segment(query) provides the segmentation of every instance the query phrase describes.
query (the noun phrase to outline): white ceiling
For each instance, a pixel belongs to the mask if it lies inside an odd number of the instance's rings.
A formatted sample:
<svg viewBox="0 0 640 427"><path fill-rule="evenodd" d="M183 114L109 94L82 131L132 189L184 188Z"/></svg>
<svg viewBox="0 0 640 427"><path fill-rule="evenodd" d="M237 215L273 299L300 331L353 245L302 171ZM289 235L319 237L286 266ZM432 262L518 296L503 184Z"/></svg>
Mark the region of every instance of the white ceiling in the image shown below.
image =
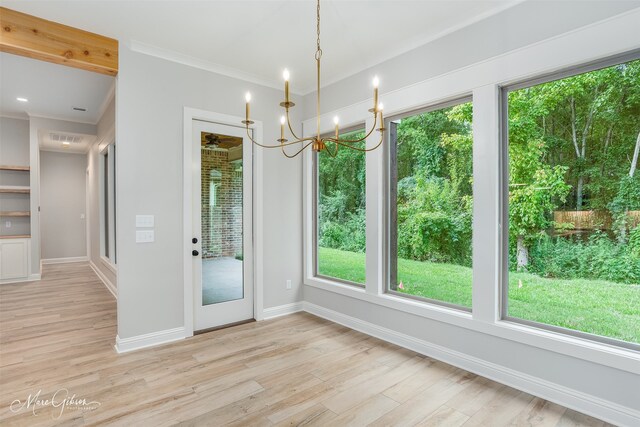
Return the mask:
<svg viewBox="0 0 640 427"><path fill-rule="evenodd" d="M6 7L115 38L138 50L195 64L225 74L280 88L282 71L286 66L291 70L291 91L304 94L314 90L315 76L316 9L314 0L216 1L56 1L25 1L6 0L2 3ZM523 0L322 0L323 85L334 82L457 29L496 13Z"/></svg>
<svg viewBox="0 0 640 427"><path fill-rule="evenodd" d="M105 107L114 83L113 77L5 53L0 53L0 115L19 117L25 118L29 115L95 124L99 119ZM86 112L74 111L73 107L85 108ZM17 97L27 98L28 102L17 101Z"/></svg>

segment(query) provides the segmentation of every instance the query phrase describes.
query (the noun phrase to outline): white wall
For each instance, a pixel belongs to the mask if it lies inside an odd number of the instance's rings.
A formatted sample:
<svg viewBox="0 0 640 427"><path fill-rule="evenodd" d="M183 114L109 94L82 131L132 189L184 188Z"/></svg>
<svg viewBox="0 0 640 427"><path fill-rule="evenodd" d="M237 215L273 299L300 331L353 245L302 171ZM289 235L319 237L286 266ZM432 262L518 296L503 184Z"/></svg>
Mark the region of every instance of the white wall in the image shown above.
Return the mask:
<svg viewBox="0 0 640 427"><path fill-rule="evenodd" d="M29 120L0 117L0 164L25 166L29 165ZM14 218L3 218L0 222L0 235L30 235L30 219L26 217L16 217ZM29 195L19 194L1 194L0 199L0 211L23 211L30 210ZM0 185L29 186L29 172L0 171ZM11 228L5 227L8 219L11 223Z"/></svg>
<svg viewBox="0 0 640 427"><path fill-rule="evenodd" d="M88 193L88 207L87 218L89 229L89 253L90 261L94 268L98 270L115 290L117 287L117 275L116 267L112 265L109 261L102 258L101 253L101 241L102 237L101 230L100 213L102 208L100 197L100 169L99 165L100 153L104 148L115 140L115 99L112 98L97 125L97 138L95 143L91 147L87 155L88 175L87 174L89 192Z"/></svg>
<svg viewBox="0 0 640 427"><path fill-rule="evenodd" d="M118 279L118 335L120 339L184 326L183 289L182 180L183 108L188 107L243 117L244 113L244 94L248 89L253 93L252 116L264 123L264 140L270 142L279 137L279 111L277 106L283 96L280 91L134 52L121 44L119 59L120 63L116 96L117 179L118 183L117 205ZM263 175L254 177L264 183L264 216L253 220L264 222L264 307L272 307L301 300L302 265L301 222L301 159L288 160L276 151L265 151ZM135 214L155 214L155 242L150 244L135 244ZM293 290L286 290L285 283L287 279L293 280ZM294 108L292 120L299 120L298 112Z"/></svg>
<svg viewBox="0 0 640 427"><path fill-rule="evenodd" d="M392 115L464 95L474 95L474 275L473 314L466 313L381 294L384 282L384 243L383 151L367 154L367 282L365 291L312 278L310 265L312 219L310 215L311 168L309 155L304 161L305 237L306 241L304 301L310 311L416 349L432 356L620 425L639 425L640 419L640 355L634 351L615 348L584 340L502 322L497 319L499 311L499 163L500 155L498 85L640 48L640 7L611 19L613 13L638 4L604 3L576 14L571 3L573 18L556 2L547 2L549 9L536 9L526 3L498 18L491 18L492 29L479 22L476 33L468 28L376 67L385 86L381 96L388 114ZM330 130L331 117L338 112L346 124L364 122L370 102L371 90L350 90L356 81L369 81L374 71L368 70L322 90L326 106L322 121L324 130ZM506 50L496 57L495 41L505 37ZM310 108L303 126L314 130L315 119ZM526 18L513 22L504 18L524 11ZM305 104L313 102L314 94L305 97ZM471 43L473 53L465 49L464 42ZM572 29L578 20L583 29ZM592 21L604 20L591 26L585 17ZM559 36L558 29L570 30ZM555 35L544 43L537 41Z"/></svg>
<svg viewBox="0 0 640 427"><path fill-rule="evenodd" d="M94 135L96 134L96 125L81 123L31 116L29 122L30 154L30 163L31 197L30 201L31 205L31 264L30 268L31 274L40 274L41 248L41 239L40 214L39 210L40 204L40 155L38 135L39 130L46 130Z"/></svg>
<svg viewBox="0 0 640 427"><path fill-rule="evenodd" d="M86 175L87 160L85 154L77 154L41 151L40 156L40 213L41 235L41 256L43 260L52 259L86 257L87 253L86 224Z"/></svg>
<svg viewBox="0 0 640 427"><path fill-rule="evenodd" d="M29 166L29 121L25 119L20 119L5 117L0 117L0 157L2 158L0 164L7 165L18 165Z"/></svg>

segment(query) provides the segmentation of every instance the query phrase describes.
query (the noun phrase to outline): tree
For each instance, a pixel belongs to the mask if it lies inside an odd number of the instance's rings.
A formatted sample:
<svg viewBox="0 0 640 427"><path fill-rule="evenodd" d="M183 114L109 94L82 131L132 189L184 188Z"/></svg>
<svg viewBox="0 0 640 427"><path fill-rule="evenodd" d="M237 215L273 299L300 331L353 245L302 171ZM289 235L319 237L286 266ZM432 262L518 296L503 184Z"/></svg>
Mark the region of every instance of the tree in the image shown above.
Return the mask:
<svg viewBox="0 0 640 427"><path fill-rule="evenodd" d="M546 112L544 100L539 90L532 88L509 93L509 229L512 237L510 240L516 242L517 270L525 270L529 264L529 246L532 241L551 225L550 214L566 197L570 189L564 178L568 168L560 165L552 166L546 163L544 159L547 147L542 138L543 132L537 123L537 119Z"/></svg>

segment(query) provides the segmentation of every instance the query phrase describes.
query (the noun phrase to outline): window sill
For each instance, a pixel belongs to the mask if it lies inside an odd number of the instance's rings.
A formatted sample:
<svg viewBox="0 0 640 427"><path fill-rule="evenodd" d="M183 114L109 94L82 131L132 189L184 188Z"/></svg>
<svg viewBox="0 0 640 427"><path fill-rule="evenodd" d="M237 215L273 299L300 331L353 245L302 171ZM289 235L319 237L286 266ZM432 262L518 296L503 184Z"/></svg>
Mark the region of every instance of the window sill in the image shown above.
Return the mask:
<svg viewBox="0 0 640 427"><path fill-rule="evenodd" d="M554 352L640 375L640 352L589 340L512 322L505 320L500 320L490 323L474 319L471 313L460 310L387 294L374 294L362 289L321 278L311 277L305 279L305 285L348 297L429 319L442 322L470 330Z"/></svg>

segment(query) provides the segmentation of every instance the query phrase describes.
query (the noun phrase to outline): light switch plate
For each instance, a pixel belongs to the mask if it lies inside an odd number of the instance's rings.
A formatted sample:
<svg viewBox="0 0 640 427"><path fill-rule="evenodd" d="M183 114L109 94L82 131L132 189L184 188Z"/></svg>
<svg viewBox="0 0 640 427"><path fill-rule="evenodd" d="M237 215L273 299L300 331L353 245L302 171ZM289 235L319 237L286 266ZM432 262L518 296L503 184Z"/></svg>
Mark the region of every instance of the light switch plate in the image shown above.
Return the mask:
<svg viewBox="0 0 640 427"><path fill-rule="evenodd" d="M137 231L136 232L136 243L149 243L154 242L155 238L154 234L156 233L152 230L139 230Z"/></svg>
<svg viewBox="0 0 640 427"><path fill-rule="evenodd" d="M154 215L136 215L136 227L154 227Z"/></svg>

